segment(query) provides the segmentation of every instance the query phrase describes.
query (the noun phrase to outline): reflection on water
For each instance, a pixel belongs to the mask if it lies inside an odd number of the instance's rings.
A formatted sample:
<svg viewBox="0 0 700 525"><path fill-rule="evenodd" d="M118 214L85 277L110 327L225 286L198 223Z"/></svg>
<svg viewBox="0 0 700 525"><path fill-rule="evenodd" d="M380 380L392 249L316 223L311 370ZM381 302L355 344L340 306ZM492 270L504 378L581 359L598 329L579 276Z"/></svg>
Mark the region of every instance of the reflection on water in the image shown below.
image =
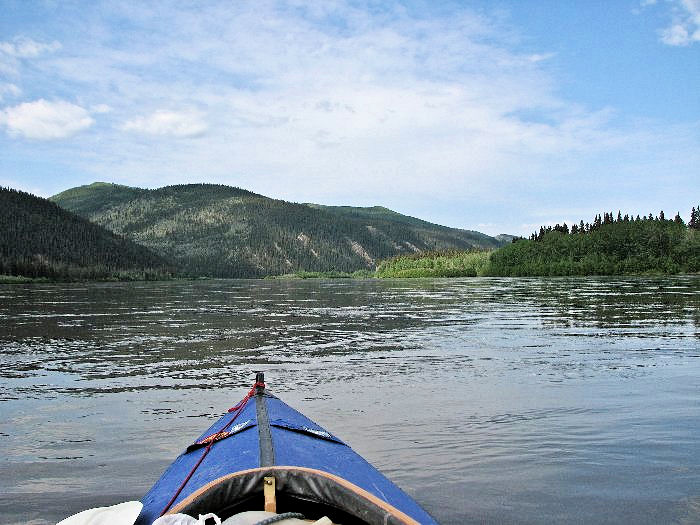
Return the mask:
<svg viewBox="0 0 700 525"><path fill-rule="evenodd" d="M47 524L86 507L140 497L188 442L246 392L254 370L263 368L275 393L340 436L424 504L442 522L700 522L700 400L700 277L617 279L493 279L362 281L215 281L162 283L1 286L0 291L0 522Z"/></svg>

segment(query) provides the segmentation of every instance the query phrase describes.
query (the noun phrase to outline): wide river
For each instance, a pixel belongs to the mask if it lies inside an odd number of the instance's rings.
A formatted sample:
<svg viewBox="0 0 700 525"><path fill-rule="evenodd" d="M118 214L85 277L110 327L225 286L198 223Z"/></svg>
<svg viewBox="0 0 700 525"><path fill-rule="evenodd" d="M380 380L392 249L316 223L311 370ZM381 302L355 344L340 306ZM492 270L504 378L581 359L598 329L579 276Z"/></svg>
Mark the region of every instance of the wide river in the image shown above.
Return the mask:
<svg viewBox="0 0 700 525"><path fill-rule="evenodd" d="M221 280L190 282L12 285L0 286L0 523L47 524L86 508L140 498L173 459L207 426L247 393L255 370L265 370L268 386L278 396L342 438L423 505L442 523L700 523L700 276L665 278L383 280L285 281Z"/></svg>

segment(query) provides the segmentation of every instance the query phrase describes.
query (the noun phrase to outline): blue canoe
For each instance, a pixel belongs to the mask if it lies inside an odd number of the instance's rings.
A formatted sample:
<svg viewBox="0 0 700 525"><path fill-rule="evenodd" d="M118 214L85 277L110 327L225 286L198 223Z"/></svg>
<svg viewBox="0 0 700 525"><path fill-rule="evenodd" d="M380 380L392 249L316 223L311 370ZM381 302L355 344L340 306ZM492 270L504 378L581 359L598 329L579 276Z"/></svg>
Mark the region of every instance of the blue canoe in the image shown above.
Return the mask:
<svg viewBox="0 0 700 525"><path fill-rule="evenodd" d="M318 519L325 515L335 523L350 524L436 524L435 520L412 499L341 440L286 404L266 390L262 374L258 374L255 385L241 403L216 422L178 457L143 498L143 509L135 525L149 525L163 513L182 513L196 516L213 512L223 519L238 513L267 508L269 492L265 492L264 483L273 484L275 512L300 512L308 519Z"/></svg>

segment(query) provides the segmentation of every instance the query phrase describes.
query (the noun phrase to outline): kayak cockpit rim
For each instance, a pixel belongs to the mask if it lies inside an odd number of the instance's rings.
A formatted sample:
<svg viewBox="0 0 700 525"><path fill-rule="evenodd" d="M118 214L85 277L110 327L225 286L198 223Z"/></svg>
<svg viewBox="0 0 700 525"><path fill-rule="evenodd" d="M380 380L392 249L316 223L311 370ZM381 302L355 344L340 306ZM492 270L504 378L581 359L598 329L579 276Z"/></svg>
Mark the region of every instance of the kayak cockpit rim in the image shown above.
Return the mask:
<svg viewBox="0 0 700 525"><path fill-rule="evenodd" d="M315 504L337 510L369 524L406 525L420 525L417 521L383 500L343 478L321 470L296 466L270 466L240 471L220 477L203 486L172 507L166 514L182 513L191 515L218 512L220 517L243 510L251 500L262 497L264 477L274 476L278 494L296 502L305 502L313 506Z"/></svg>

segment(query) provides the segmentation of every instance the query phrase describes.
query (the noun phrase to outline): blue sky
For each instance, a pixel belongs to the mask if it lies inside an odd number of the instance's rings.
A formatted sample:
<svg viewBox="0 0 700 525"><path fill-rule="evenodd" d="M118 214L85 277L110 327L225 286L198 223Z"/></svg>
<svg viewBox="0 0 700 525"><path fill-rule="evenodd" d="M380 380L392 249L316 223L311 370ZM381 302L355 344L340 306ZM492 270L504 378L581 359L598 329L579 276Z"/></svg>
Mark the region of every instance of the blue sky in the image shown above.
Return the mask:
<svg viewBox="0 0 700 525"><path fill-rule="evenodd" d="M642 214L680 211L685 218L700 199L700 0L421 2L290 1L286 2L36 2L3 0L0 21L0 183L44 196L98 180L147 187L196 181L229 184L290 201L351 205L381 205L438 223L486 232L527 234L544 224L585 220L602 211Z"/></svg>

